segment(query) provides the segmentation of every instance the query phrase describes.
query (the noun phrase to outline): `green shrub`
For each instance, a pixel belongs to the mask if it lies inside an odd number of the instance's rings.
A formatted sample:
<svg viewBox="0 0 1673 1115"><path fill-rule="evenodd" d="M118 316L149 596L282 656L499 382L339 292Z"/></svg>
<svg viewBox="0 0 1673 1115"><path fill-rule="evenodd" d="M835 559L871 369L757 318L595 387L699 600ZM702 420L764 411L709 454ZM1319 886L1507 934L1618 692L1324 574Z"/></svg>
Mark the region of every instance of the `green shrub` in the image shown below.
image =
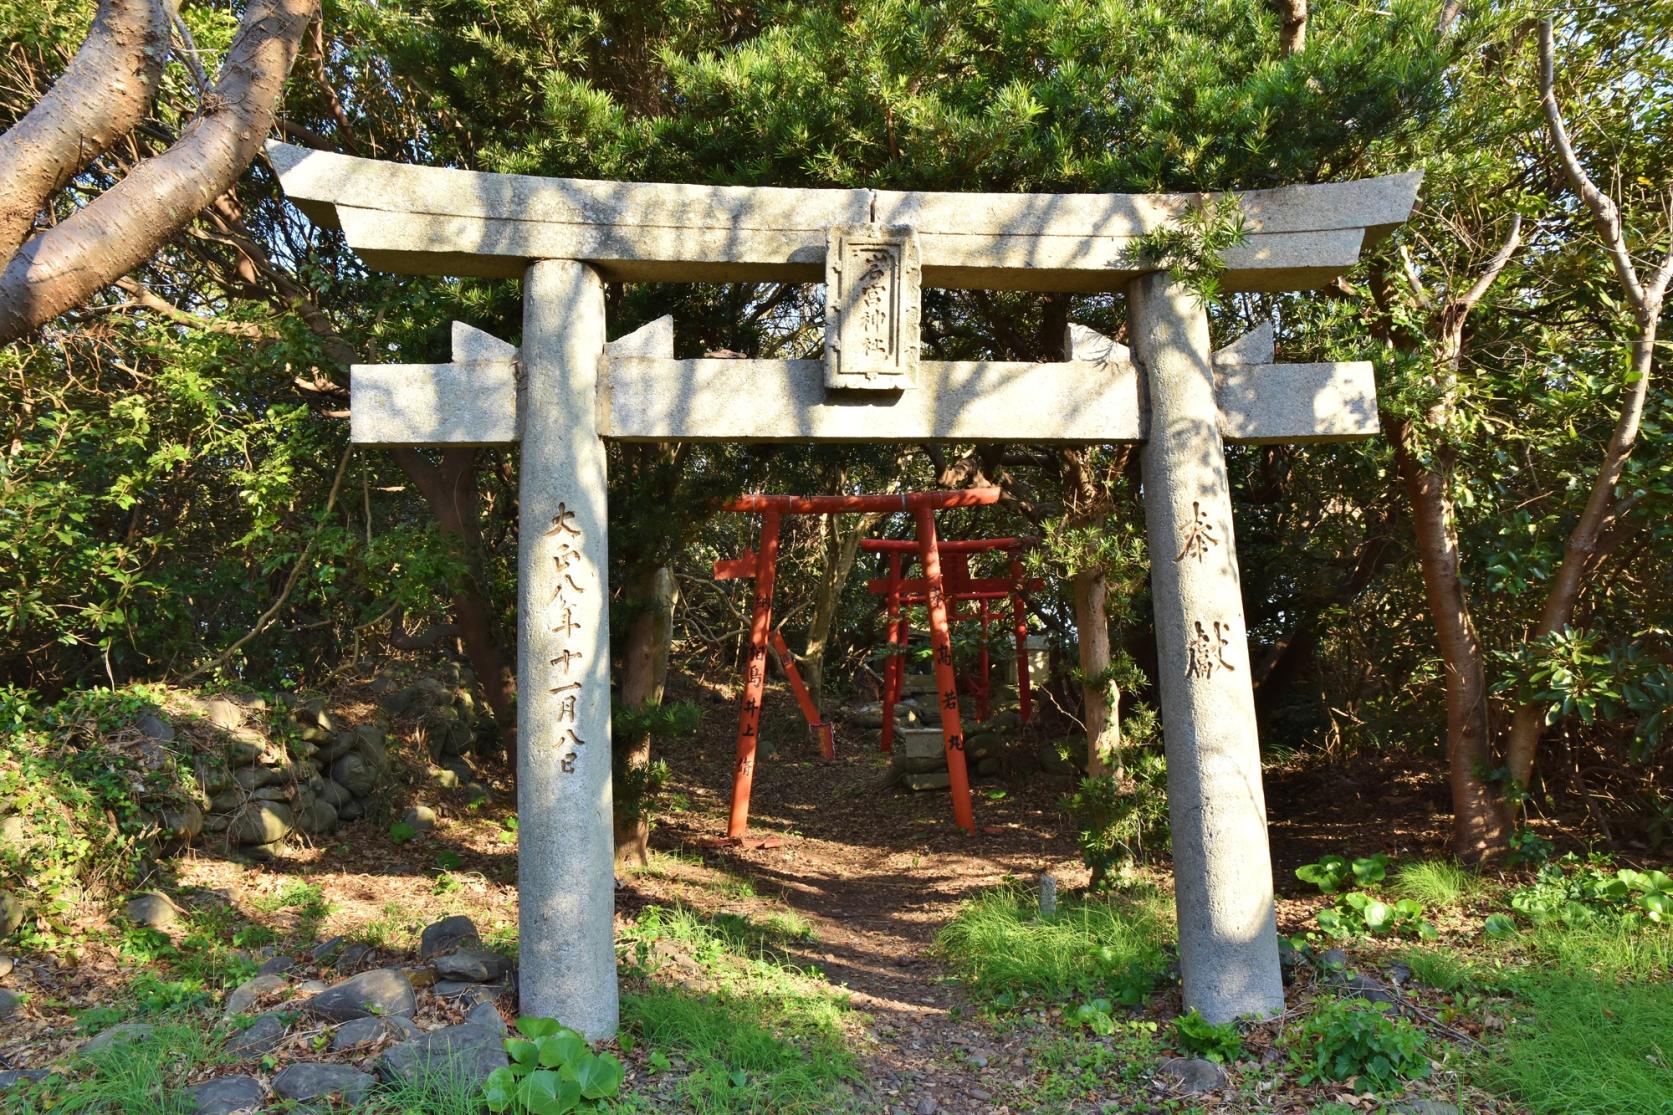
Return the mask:
<svg viewBox="0 0 1673 1115"><path fill-rule="evenodd" d="M1210 1022L1193 1007L1174 1020L1175 1040L1181 1050L1217 1062L1226 1063L1237 1059L1243 1054L1243 1040L1235 1024Z"/></svg>
<svg viewBox="0 0 1673 1115"><path fill-rule="evenodd" d="M1673 877L1660 870L1614 869L1608 856L1595 855L1584 860L1572 854L1542 866L1533 882L1512 892L1510 906L1536 925L1556 921L1575 926L1602 919L1644 920L1660 925L1673 924Z"/></svg>
<svg viewBox="0 0 1673 1115"><path fill-rule="evenodd" d="M1065 807L1071 816L1083 861L1092 872L1091 889L1100 890L1106 887L1113 869L1126 862L1142 862L1146 848L1154 850L1167 848L1166 765L1160 750L1148 749L1134 752L1122 773L1083 778L1074 792L1065 799Z"/></svg>
<svg viewBox="0 0 1673 1115"><path fill-rule="evenodd" d="M516 1026L522 1037L507 1038L504 1043L511 1064L494 1070L483 1086L487 1105L494 1112L512 1112L516 1115L564 1115L569 1112L594 1112L602 1110L598 1102L617 1096L626 1073L619 1060L608 1054L593 1054L582 1035L548 1018L520 1018Z"/></svg>
<svg viewBox="0 0 1673 1115"><path fill-rule="evenodd" d="M1407 1020L1388 1016L1387 1005L1356 999L1323 1001L1289 1034L1290 1060L1301 1084L1351 1081L1358 1090L1397 1091L1405 1080L1421 1078L1428 1073L1427 1040L1423 1032Z"/></svg>

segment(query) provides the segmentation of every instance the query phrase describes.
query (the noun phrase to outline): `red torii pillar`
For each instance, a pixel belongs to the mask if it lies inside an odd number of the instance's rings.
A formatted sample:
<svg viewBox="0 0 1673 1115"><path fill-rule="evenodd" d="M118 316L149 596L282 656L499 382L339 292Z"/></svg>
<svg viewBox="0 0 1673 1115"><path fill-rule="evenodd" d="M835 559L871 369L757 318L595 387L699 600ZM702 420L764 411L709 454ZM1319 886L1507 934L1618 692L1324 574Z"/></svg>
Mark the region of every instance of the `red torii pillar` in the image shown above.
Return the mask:
<svg viewBox="0 0 1673 1115"><path fill-rule="evenodd" d="M779 519L784 514L827 514L851 512L913 513L918 533L917 549L924 568L944 740L955 821L973 835L974 821L951 660L951 643L934 520L935 510L994 505L1002 493L997 487L951 491L904 493L896 495L819 496L745 495L724 505L726 511L763 514L762 544L755 561L756 594L745 688L740 708L733 795L727 837L741 841L746 834L764 688L766 647L770 635L772 590L776 571Z"/></svg>
<svg viewBox="0 0 1673 1115"><path fill-rule="evenodd" d="M1019 716L1024 724L1031 719L1031 689L1027 655L1026 591L1040 587L1041 582L1027 580L1017 551L1033 543L1034 539L1009 537L939 541L939 553L964 556L971 553L1002 551L1010 553L1010 578L969 578L967 569L962 579L943 578L944 597L951 602L975 601L980 610L972 616L952 616L953 619L980 619L983 627L983 649L981 665L985 686L990 684L987 673L986 635L992 601L1009 599L1012 603L1018 677ZM891 751L894 733L893 710L900 697L906 629L902 605L926 603L928 578L905 580L901 576L904 557L918 551L920 542L902 539L864 539L859 544L864 551L889 555L889 576L868 582L869 591L886 597L890 657L885 666L881 744L884 751ZM985 720L988 691L979 692L979 715Z"/></svg>

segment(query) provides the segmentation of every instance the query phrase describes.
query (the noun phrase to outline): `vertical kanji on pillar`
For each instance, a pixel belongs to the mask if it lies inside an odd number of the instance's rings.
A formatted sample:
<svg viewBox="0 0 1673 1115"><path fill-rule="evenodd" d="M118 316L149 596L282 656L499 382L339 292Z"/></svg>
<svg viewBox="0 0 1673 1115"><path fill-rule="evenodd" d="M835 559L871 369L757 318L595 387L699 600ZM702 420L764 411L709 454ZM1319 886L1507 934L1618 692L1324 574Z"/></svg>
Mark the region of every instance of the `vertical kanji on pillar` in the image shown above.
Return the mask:
<svg viewBox="0 0 1673 1115"><path fill-rule="evenodd" d="M1284 1011L1256 720L1206 312L1193 293L1163 272L1136 279L1129 288L1129 324L1135 355L1145 371L1150 401L1149 437L1142 451L1142 474L1157 641L1161 712L1167 767L1184 1003L1215 1023L1246 1016L1269 1017Z"/></svg>
<svg viewBox="0 0 1673 1115"><path fill-rule="evenodd" d="M593 1040L608 1038L617 1030L618 1006L613 929L614 896L609 667L606 459L592 401L605 341L603 285L594 270L580 262L547 259L530 265L524 279L524 318L518 615L518 786L520 931L520 1007L524 1015L553 1017Z"/></svg>
<svg viewBox="0 0 1673 1115"><path fill-rule="evenodd" d="M892 752L895 728L895 709L901 697L907 639L907 624L902 612L900 583L902 570L903 555L897 552L888 554L888 575L889 587L886 599L887 631L889 654L885 664L882 708L881 751Z"/></svg>

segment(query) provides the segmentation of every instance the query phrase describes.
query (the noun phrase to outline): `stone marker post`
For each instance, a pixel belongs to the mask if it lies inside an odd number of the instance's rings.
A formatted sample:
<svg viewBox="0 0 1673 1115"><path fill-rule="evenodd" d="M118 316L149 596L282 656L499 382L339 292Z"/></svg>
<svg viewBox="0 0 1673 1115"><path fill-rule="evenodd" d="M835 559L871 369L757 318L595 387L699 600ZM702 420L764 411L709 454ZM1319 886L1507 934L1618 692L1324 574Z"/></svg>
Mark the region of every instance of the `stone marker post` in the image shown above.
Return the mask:
<svg viewBox="0 0 1673 1115"><path fill-rule="evenodd" d="M1284 1010L1255 711L1206 313L1191 292L1162 272L1137 278L1129 287L1130 330L1136 359L1146 374L1149 396L1149 437L1142 450L1142 480L1151 566L1184 1001L1214 1023L1249 1015L1269 1017Z"/></svg>
<svg viewBox="0 0 1673 1115"><path fill-rule="evenodd" d="M602 281L587 264L566 260L541 260L525 271L522 367L518 625L518 776L521 1014L556 1018L594 1041L612 1036L618 1024L618 999L613 940L614 894L607 586L606 447L598 435L595 395L606 334Z"/></svg>

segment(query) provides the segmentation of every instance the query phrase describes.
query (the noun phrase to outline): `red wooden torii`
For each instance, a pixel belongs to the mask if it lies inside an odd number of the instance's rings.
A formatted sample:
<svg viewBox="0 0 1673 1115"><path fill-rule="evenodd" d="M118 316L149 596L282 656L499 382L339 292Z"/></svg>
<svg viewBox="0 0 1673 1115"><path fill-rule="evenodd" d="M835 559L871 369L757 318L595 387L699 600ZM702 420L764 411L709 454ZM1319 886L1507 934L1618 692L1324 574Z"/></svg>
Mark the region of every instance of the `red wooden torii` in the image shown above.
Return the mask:
<svg viewBox="0 0 1673 1115"><path fill-rule="evenodd" d="M1040 588L1042 581L1025 579L1019 552L1034 541L1023 537L942 541L938 545L943 561L943 596L948 603L975 602L978 606L974 613L950 613L950 621L977 620L982 624L978 665L979 681L975 686L978 722L986 720L990 710L991 670L987 643L992 601L1011 600L1016 650L1019 719L1026 724L1031 717L1031 692L1027 655L1026 592ZM888 555L888 575L868 582L869 591L885 598L890 655L885 666L881 749L891 751L895 729L894 709L901 696L908 628L903 607L924 604L928 598L928 578L902 579L903 566L920 548L913 540L862 539L861 549ZM1009 577L971 578L968 563L970 553L1003 552L1009 555Z"/></svg>
<svg viewBox="0 0 1673 1115"><path fill-rule="evenodd" d="M889 495L835 495L806 497L756 494L743 496L724 505L724 511L761 514L760 548L752 555L715 563L715 576L722 579L755 577L755 593L744 689L740 704L732 803L727 836L737 842L746 837L765 677L765 662L770 639L776 642L790 674L794 667L780 636L772 630L772 606L781 518L786 515L881 512L905 512L914 515L917 541L903 543L916 549L925 575L916 582L902 582L902 590L913 584L928 608L941 720L955 822L974 834L974 821L953 670L949 617L934 512L943 509L994 505L1001 498L999 488L976 488L953 491L914 492ZM818 714L809 701L801 706L812 725ZM800 704L806 697L798 676L793 683Z"/></svg>

